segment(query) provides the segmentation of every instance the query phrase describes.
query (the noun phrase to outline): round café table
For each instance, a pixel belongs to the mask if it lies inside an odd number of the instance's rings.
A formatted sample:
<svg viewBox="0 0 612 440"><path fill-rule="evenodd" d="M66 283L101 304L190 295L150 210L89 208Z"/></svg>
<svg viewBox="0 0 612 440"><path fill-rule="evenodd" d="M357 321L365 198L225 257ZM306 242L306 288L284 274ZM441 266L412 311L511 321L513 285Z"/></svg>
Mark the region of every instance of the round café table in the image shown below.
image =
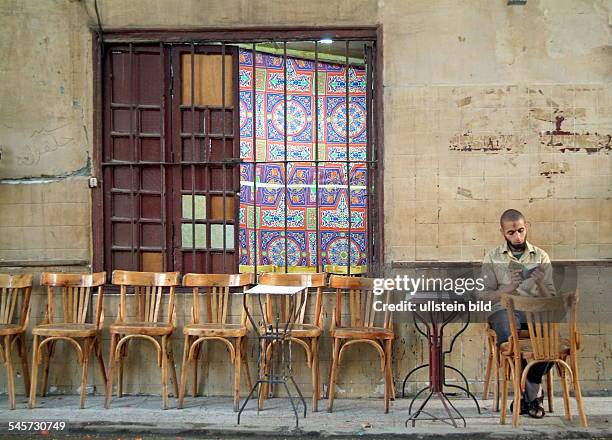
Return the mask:
<svg viewBox="0 0 612 440"><path fill-rule="evenodd" d="M424 368L429 368L429 385L417 392L410 402L409 411L409 418L405 421L406 427L410 421L413 427L418 419L425 420L436 420L457 427L457 420L461 419L466 427L466 420L449 398L445 388L452 388L461 390L475 402L479 415L481 411L477 399L470 391L467 379L459 369L445 363L445 356L451 353L458 337L466 330L470 320L470 315L467 295L458 295L446 292L418 292L413 295L409 295L408 301L415 304L416 310L412 312L415 329L427 340L429 362L412 369L405 377L402 387L402 398L405 394L405 387L409 377L415 372ZM452 339L449 348L445 351L443 340L445 327L458 317L465 314L465 323ZM448 417L438 417L426 409L432 397L437 397L441 402ZM466 387L458 385L446 383L445 369L449 369L460 375ZM422 403L414 413L412 411L413 405L420 395L428 391L429 392ZM464 304L465 311L452 310L454 306ZM448 305L452 311L436 310L436 303L438 308ZM423 415L429 418L420 417Z"/></svg>

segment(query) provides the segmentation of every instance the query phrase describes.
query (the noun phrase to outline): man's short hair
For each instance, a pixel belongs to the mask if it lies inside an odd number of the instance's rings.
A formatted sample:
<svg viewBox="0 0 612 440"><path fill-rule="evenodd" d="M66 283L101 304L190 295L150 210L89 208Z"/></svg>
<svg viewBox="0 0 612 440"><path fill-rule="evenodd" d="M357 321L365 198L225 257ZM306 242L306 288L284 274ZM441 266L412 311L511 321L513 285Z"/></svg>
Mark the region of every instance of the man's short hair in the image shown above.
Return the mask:
<svg viewBox="0 0 612 440"><path fill-rule="evenodd" d="M500 226L501 224L503 227L503 222L515 222L522 219L524 220L524 216L520 211L513 209L509 209L505 211L504 211L500 218Z"/></svg>

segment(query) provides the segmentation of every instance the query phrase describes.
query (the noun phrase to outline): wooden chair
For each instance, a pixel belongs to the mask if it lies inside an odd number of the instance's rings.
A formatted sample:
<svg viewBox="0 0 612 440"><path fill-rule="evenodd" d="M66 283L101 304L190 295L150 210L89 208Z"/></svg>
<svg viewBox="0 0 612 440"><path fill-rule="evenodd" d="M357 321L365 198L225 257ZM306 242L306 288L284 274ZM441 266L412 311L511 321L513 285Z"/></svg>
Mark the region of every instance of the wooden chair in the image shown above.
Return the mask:
<svg viewBox="0 0 612 440"><path fill-rule="evenodd" d="M246 356L247 317L243 310L240 323L228 323L228 315L231 311L230 287L244 287L253 284L253 275L248 273L232 275L218 274L189 274L183 276L183 286L193 287L193 305L191 309L191 322L184 326L183 332L185 336L183 358L181 373L178 408L183 408L188 367L190 363L193 371L192 391L193 397L197 395L198 383L197 367L201 349L202 341L219 341L225 344L228 349L231 361L234 365L234 411L238 411L240 399L240 385L241 363L244 363L247 375L248 388L252 388L252 384ZM201 312L201 299L205 302L206 318ZM209 291L204 296L201 292L202 288Z"/></svg>
<svg viewBox="0 0 612 440"><path fill-rule="evenodd" d="M0 357L6 366L9 404L10 409L15 409L15 395L14 374L12 362L12 352L13 344L17 345L18 354L21 358L25 390L29 389L30 381L25 339L25 332L28 325L30 299L32 284L32 275L18 275L0 274ZM18 314L14 313L19 310Z"/></svg>
<svg viewBox="0 0 612 440"><path fill-rule="evenodd" d="M53 273L44 272L41 276L41 285L47 287L47 301L44 320L32 329L33 339L33 349L30 393L28 406L33 409L36 404L36 392L38 377L38 365L43 362L43 380L41 388L41 396L46 396L47 392L50 361L54 354L56 341L63 340L69 342L76 350L78 361L82 369L80 391L80 408L84 408L88 376L89 360L93 351L97 358L105 385L107 380L105 367L102 356L100 334L103 323L103 287L106 277L106 272L87 274ZM54 304L56 293L61 288L61 318L55 317ZM97 300L93 318L88 322L89 307L94 289L97 294Z"/></svg>
<svg viewBox="0 0 612 440"><path fill-rule="evenodd" d="M332 412L335 395L335 388L341 356L345 349L354 344L368 344L374 347L380 356L382 369L384 377L384 410L386 414L389 409L389 401L394 398L393 380L391 367L393 331L390 311L382 313L382 320L376 321L377 314L373 308L373 278L341 276L335 275L330 278L330 287L336 289L336 303L334 308L330 333L333 340L332 365L330 376L328 411ZM346 323L344 320L343 297L347 296L347 307ZM390 297L387 291L387 303Z"/></svg>
<svg viewBox="0 0 612 440"><path fill-rule="evenodd" d="M577 292L564 296L541 298L525 297L514 295L503 295L502 301L508 313L512 335L510 340L500 346L501 365L503 370L502 403L500 421L505 424L508 390L508 379L512 378L516 401L524 390L528 372L536 363L551 362L556 365L561 379L566 418L571 421L568 380L572 382L582 427L588 427L578 375L577 354L580 346L576 314ZM515 320L511 318L515 310L525 312L529 330L529 340L520 339ZM561 338L559 319L566 311L569 311L568 327L569 339ZM520 405L516 404L513 407L513 426L519 426ZM527 360L527 365L522 369L522 359Z"/></svg>
<svg viewBox="0 0 612 440"><path fill-rule="evenodd" d="M120 300L116 321L108 327L111 335L108 379L106 391L105 407L109 408L111 404L114 369L118 367L118 384L117 395L121 398L123 391L123 363L127 353L128 342L132 339L144 339L153 343L157 351L158 365L161 369L162 377L162 409L168 409L168 360L171 364L174 389L174 396L178 397L178 385L171 341L172 332L176 326L175 289L179 282L179 272L138 272L114 270L112 283L120 286ZM129 320L127 307L128 295L128 289L133 290L133 301L136 311L135 320ZM168 290L167 315L166 321L161 319L160 314L164 301L164 290Z"/></svg>
<svg viewBox="0 0 612 440"><path fill-rule="evenodd" d="M326 273L265 273L260 276L259 280L260 284L283 286L303 286L308 287L299 295L305 295L302 308L299 312L295 324L291 330L291 340L303 348L306 354L308 366L311 370L312 392L312 412L318 411L318 401L320 397L320 382L319 345L322 332L322 309L323 289L326 284ZM284 327L289 313L289 303L284 296L281 296L277 305L281 322L278 327ZM314 309L311 322L306 322L306 311L310 294L310 289L316 289ZM274 306L271 296L267 295L265 303L266 322L274 322ZM262 347L262 352L266 354L264 368L268 370L273 348L272 344ZM268 385L263 384L259 397L259 409L263 408L263 402L269 391ZM297 305L301 304L301 298L297 298Z"/></svg>
<svg viewBox="0 0 612 440"><path fill-rule="evenodd" d="M497 345L497 335L487 322L485 325L485 333L488 356L487 357L487 365L485 375L483 394L483 400L488 400L489 396L492 372L494 376L493 381L493 389L494 411L499 412L500 392L500 373L501 365L499 351ZM546 377L546 388L549 412L553 412L553 402L554 398L553 385L553 370L550 370ZM519 339L529 339L529 332L524 330L519 330Z"/></svg>

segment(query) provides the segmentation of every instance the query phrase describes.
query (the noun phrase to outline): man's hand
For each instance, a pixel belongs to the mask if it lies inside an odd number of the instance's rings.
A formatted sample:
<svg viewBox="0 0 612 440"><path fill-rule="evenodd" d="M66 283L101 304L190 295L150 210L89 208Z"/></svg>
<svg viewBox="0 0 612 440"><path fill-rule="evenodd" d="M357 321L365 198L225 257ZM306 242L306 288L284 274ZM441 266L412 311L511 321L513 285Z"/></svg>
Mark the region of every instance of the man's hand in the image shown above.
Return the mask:
<svg viewBox="0 0 612 440"><path fill-rule="evenodd" d="M516 270L512 272L511 279L509 284L501 285L497 291L492 292L486 296L486 299L495 302L499 302L503 294L514 294L514 293L523 280L521 274L521 270Z"/></svg>
<svg viewBox="0 0 612 440"><path fill-rule="evenodd" d="M534 281L537 287L539 294L546 297L550 296L544 282L545 272L540 265L532 272L531 277Z"/></svg>
<svg viewBox="0 0 612 440"><path fill-rule="evenodd" d="M502 285L498 291L502 294L511 294L516 290L523 280L521 274L521 270L514 270L512 272L510 284Z"/></svg>

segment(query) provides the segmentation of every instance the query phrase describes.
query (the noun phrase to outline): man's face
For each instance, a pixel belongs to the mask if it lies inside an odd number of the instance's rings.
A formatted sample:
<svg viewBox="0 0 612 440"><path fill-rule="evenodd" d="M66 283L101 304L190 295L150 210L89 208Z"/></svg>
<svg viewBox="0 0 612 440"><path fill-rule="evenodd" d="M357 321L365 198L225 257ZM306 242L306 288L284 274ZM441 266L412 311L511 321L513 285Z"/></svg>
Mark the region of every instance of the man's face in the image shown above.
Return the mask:
<svg viewBox="0 0 612 440"><path fill-rule="evenodd" d="M501 230L502 234L509 245L513 248L519 250L523 250L525 247L528 227L524 220L525 219L520 219L516 221L504 221L501 226Z"/></svg>

